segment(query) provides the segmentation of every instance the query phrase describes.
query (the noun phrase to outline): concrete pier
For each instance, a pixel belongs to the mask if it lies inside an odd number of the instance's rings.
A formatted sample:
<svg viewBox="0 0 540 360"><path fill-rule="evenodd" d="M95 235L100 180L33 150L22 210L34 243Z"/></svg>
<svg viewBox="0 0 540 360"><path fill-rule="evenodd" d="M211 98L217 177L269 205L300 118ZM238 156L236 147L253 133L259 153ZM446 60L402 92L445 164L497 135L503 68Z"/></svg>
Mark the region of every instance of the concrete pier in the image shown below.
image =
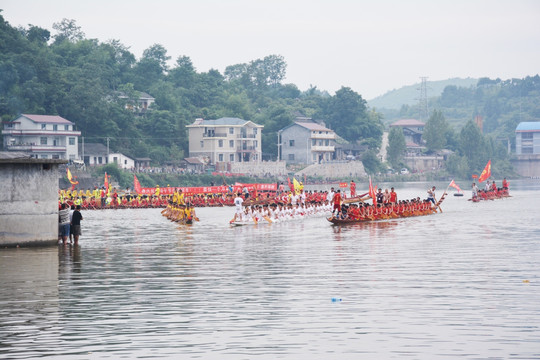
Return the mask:
<svg viewBox="0 0 540 360"><path fill-rule="evenodd" d="M66 164L67 160L55 159L39 159L31 158L29 154L13 152L0 152L0 247L31 246L42 246L56 244L58 240L58 168L60 164Z"/></svg>

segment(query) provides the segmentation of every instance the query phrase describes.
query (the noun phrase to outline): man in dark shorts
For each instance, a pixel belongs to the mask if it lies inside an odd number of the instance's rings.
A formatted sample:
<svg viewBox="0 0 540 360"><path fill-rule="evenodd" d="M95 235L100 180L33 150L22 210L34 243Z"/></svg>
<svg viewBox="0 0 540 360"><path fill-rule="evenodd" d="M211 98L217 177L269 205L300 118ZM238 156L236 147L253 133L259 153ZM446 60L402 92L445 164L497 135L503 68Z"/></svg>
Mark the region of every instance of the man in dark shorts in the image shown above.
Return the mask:
<svg viewBox="0 0 540 360"><path fill-rule="evenodd" d="M71 226L73 229L74 245L78 244L79 237L81 234L81 225L80 223L83 219L82 215L80 211L82 206L78 205L77 205L76 209L73 213L71 222Z"/></svg>

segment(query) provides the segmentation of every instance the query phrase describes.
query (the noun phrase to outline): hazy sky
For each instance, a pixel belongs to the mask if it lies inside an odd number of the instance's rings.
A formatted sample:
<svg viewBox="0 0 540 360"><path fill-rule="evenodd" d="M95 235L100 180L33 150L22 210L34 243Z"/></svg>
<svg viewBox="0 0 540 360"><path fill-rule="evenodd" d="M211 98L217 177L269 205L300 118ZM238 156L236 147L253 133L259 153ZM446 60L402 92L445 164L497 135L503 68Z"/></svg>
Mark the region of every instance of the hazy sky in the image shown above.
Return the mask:
<svg viewBox="0 0 540 360"><path fill-rule="evenodd" d="M511 0L453 0L447 1L389 0L385 1L323 0L156 0L150 1L122 0L0 0L1 15L13 26L27 26L31 24L48 29L54 34L52 24L66 18L75 20L89 38L96 38L102 42L116 38L139 58L145 49L156 43L166 48L173 64L179 55L189 56L198 72L203 72L213 68L223 73L226 66L247 62L273 54L282 55L288 65L285 83L294 83L302 90L315 86L332 94L342 86L348 86L369 100L390 90L419 82L420 76L427 76L429 80L440 80L455 77L498 77L505 79L540 73L540 1Z"/></svg>

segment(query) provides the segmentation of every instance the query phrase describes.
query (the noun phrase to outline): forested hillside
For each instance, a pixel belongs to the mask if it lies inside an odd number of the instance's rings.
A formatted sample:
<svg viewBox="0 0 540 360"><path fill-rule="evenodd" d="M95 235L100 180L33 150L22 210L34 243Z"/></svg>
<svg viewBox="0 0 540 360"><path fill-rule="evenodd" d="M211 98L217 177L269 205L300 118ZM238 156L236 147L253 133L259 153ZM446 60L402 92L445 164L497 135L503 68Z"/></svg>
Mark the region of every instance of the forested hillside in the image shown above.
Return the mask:
<svg viewBox="0 0 540 360"><path fill-rule="evenodd" d="M185 126L192 123L196 118L215 119L222 117L237 117L264 125L262 142L264 159L275 159L277 152L277 131L292 122L296 114L302 114L324 122L345 140L367 144L374 149L380 146L383 129L379 114L368 111L363 96L344 86L333 95L320 91L315 86L302 93L294 84L283 84L287 67L285 59L278 55L271 55L243 64L232 64L222 73L216 70L198 72L188 55L177 55L173 66L168 65L171 58L159 41L145 50L141 58L137 59L119 40L101 42L97 39L88 39L75 21L66 19L54 24L53 31L30 25L26 28L14 28L0 15L0 114L3 121L9 121L21 113L59 115L75 123L87 142L105 142L109 137L111 149L133 157L149 157L156 163L179 160L187 156L188 142ZM148 93L155 98L155 104L146 112L132 111L140 92Z"/></svg>

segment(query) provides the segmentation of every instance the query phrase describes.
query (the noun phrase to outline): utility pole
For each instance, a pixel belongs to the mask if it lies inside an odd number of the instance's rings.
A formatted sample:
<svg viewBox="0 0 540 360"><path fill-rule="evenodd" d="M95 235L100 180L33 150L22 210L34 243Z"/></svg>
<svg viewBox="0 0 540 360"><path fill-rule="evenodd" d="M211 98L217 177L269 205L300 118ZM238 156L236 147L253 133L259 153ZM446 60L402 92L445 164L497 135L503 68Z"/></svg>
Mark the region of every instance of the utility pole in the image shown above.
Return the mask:
<svg viewBox="0 0 540 360"><path fill-rule="evenodd" d="M427 78L429 77L420 77L421 81L421 84L419 89L417 90L420 90L419 105L420 119L426 121L429 117L428 105L427 94Z"/></svg>
<svg viewBox="0 0 540 360"><path fill-rule="evenodd" d="M108 163L109 159L109 137L106 138L107 142L107 156L106 163Z"/></svg>

